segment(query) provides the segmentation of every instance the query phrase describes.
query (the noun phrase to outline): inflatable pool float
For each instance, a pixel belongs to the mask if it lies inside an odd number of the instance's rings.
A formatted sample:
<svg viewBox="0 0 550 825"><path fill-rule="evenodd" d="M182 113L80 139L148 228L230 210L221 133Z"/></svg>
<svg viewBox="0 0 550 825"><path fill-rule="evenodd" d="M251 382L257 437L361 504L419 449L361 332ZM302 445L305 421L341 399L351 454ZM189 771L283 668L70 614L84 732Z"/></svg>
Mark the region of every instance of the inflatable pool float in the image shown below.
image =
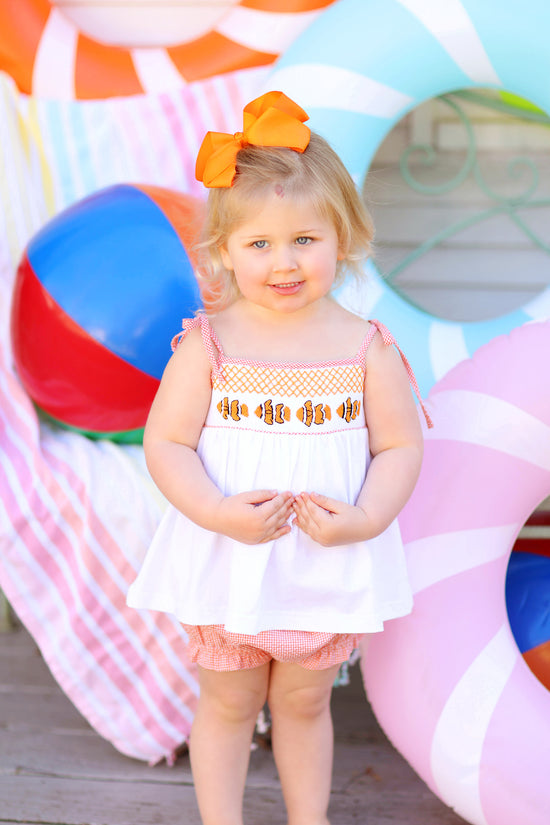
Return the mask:
<svg viewBox="0 0 550 825"><path fill-rule="evenodd" d="M194 269L196 265L196 246L202 227L204 201L163 188L125 184L103 189L72 205L50 221L30 240L19 265L14 288L11 317L12 346L16 368L24 387L39 407L58 423L93 437L140 444L146 419L170 354L165 331L178 328L182 316L191 317L202 305Z"/></svg>
<svg viewBox="0 0 550 825"><path fill-rule="evenodd" d="M550 612L549 608L550 586L550 544L549 539L550 511L542 509L532 515L526 524L525 532L534 530L536 535L532 537L530 533L526 536L520 535L510 559L506 581L506 602L511 628L518 647L530 669L544 686L550 691Z"/></svg>
<svg viewBox="0 0 550 825"><path fill-rule="evenodd" d="M550 392L542 377L544 356L550 345L550 322L528 324L490 342L447 374L431 391L427 404L435 426L425 434L425 457L420 480L400 519L415 599L412 615L387 623L383 634L370 637L361 665L368 695L377 718L392 742L437 795L473 825L547 825L550 808L550 787L546 778L550 761L550 692L529 669L514 638L507 615L505 582L509 558L518 533L530 515L550 491Z"/></svg>
<svg viewBox="0 0 550 825"><path fill-rule="evenodd" d="M297 100L310 116L310 126L327 138L342 158L356 181L360 184L382 139L409 110L438 95L470 87L502 88L528 99L545 111L550 111L550 88L546 80L550 72L550 53L546 39L550 24L550 6L543 0L527 0L519 6L494 0L448 0L445 4L420 0L386 0L367 4L359 0L344 0L327 9L285 52L265 81L265 89L277 88ZM550 309L549 288L517 311L483 322L457 323L436 318L404 301L383 281L373 265L369 265L370 282L360 292L349 284L340 293L340 301L368 317L376 317L399 332L400 343L406 351L424 393L456 363L472 354L481 344L530 320L547 317Z"/></svg>
<svg viewBox="0 0 550 825"><path fill-rule="evenodd" d="M229 72L270 64L292 41L332 0L290 0L280 10L280 4L263 0L243 0L221 4L220 17L214 27L199 38L171 47L125 48L101 43L79 32L75 24L57 7L47 0L18 0L0 5L0 69L13 76L19 90L27 94L62 99L94 99L165 91L195 81ZM199 17L201 10L199 2L190 5L189 15Z"/></svg>

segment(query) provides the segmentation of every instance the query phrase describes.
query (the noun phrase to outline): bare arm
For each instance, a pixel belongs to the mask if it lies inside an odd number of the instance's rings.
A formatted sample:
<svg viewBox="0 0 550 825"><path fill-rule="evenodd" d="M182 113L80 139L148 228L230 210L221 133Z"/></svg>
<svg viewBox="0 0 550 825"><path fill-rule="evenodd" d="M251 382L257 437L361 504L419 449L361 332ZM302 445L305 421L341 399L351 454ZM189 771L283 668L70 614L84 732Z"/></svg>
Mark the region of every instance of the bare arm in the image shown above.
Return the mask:
<svg viewBox="0 0 550 825"><path fill-rule="evenodd" d="M298 526L322 544L333 545L368 539L382 533L397 516L411 495L419 475L423 452L423 442L421 429L406 371L396 350L383 344L381 336L376 334L368 350L364 400L372 459L365 481L354 506L312 493L301 493L294 505Z"/></svg>
<svg viewBox="0 0 550 825"><path fill-rule="evenodd" d="M144 435L144 450L149 472L161 491L172 504L194 522L206 529L226 535L243 542L253 544L274 539L289 531L287 521L291 506L291 495L271 490L252 491L226 498L209 477L196 451L211 399L210 364L203 346L199 330L193 330L184 339L168 363L148 418Z"/></svg>
<svg viewBox="0 0 550 825"><path fill-rule="evenodd" d="M365 408L369 432L370 448L373 458L357 503L366 513L372 523L376 525L377 532L382 532L395 518L405 505L413 491L420 472L423 453L423 438L418 415L406 371L399 355L394 346L384 346L381 336L377 333L368 352L367 363L367 378L365 389Z"/></svg>

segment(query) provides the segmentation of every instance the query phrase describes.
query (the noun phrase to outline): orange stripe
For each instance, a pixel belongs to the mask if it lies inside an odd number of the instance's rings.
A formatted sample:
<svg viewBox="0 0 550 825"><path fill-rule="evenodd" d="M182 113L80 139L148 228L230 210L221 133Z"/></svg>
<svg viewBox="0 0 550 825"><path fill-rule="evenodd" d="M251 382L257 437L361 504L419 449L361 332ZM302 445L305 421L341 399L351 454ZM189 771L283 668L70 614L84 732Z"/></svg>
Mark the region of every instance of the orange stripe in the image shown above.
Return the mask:
<svg viewBox="0 0 550 825"><path fill-rule="evenodd" d="M14 80L20 91L26 94L32 94L32 77L36 52L43 32L51 10L50 0L14 0L6 2L2 0L0 4L0 70L7 72Z"/></svg>
<svg viewBox="0 0 550 825"><path fill-rule="evenodd" d="M151 185L136 185L136 188L148 195L164 214L176 232L189 256L192 266L197 268L197 252L195 247L200 238L205 214L205 201L186 194L180 195L164 188Z"/></svg>
<svg viewBox="0 0 550 825"><path fill-rule="evenodd" d="M75 72L75 80L76 98L81 99L92 99L131 95L143 93L143 89L140 83L132 61L131 55L128 49L101 44L85 35L79 34L77 48L77 54Z"/></svg>
<svg viewBox="0 0 550 825"><path fill-rule="evenodd" d="M241 0L240 6L262 11L286 13L296 13L316 10L324 8L332 4L336 0Z"/></svg>
<svg viewBox="0 0 550 825"><path fill-rule="evenodd" d="M276 59L277 55L270 53L265 53L249 49L230 40L218 33L212 32L202 37L189 43L171 47L166 50L178 70L187 81L196 81L212 76L246 68L268 65Z"/></svg>
<svg viewBox="0 0 550 825"><path fill-rule="evenodd" d="M20 91L32 95L32 76L36 53L52 7L50 0L0 0L0 69L12 77ZM93 99L138 94L143 92L128 49L101 44L83 34L79 34L75 75L76 99ZM278 55L252 50L233 42L214 31L192 42L168 48L167 51L181 74L190 82L241 69L272 64ZM334 0L242 0L240 6L266 12L295 13L318 10L331 6Z"/></svg>
<svg viewBox="0 0 550 825"><path fill-rule="evenodd" d="M523 653L523 657L529 667L537 678L546 688L550 690L550 640L530 650Z"/></svg>

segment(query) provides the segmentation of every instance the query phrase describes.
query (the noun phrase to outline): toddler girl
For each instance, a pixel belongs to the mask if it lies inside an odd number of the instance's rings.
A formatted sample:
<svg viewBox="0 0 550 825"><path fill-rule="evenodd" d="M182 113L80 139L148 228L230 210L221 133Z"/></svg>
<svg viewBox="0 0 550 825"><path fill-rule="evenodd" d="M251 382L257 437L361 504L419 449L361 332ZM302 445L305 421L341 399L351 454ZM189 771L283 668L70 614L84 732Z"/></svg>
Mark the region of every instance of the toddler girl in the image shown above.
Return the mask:
<svg viewBox="0 0 550 825"><path fill-rule="evenodd" d="M421 430L404 363L385 328L346 311L330 295L344 273L358 271L370 251L372 224L347 170L326 142L307 128L305 112L280 92L269 92L245 107L243 134L207 133L197 160L197 177L210 187L204 245L210 260L211 291L218 287L216 310L184 321L146 424L144 447L150 473L170 504L127 601L132 606L174 613L188 632L190 656L198 663L201 694L190 740L191 764L203 825L242 825L242 802L253 730L260 710L267 700L272 718L272 742L290 825L326 825L332 770L332 727L329 704L333 680L363 634L382 631L384 621L410 612L412 599L396 517L412 492L423 456Z"/></svg>

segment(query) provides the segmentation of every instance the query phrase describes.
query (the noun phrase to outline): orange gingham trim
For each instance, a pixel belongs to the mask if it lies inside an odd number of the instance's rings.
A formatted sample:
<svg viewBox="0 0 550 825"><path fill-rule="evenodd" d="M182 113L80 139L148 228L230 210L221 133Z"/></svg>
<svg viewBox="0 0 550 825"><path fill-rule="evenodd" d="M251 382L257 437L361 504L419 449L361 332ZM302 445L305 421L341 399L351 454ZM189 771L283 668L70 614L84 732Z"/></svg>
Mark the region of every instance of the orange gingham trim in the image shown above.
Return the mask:
<svg viewBox="0 0 550 825"><path fill-rule="evenodd" d="M213 375L212 385L214 389L224 391L260 393L266 395L273 392L273 387L277 387L277 393L286 396L322 396L343 393L349 394L356 392L362 395L364 378L364 371L359 365L349 364L340 366L296 368L241 364L223 362L223 379L217 374Z"/></svg>
<svg viewBox="0 0 550 825"><path fill-rule="evenodd" d="M186 652L189 658L204 668L219 671L233 671L258 667L272 660L298 664L308 670L323 670L347 661L361 639L361 634L336 634L330 633L287 630L270 630L254 635L230 633L221 625L190 625L182 624L189 637L189 645Z"/></svg>

